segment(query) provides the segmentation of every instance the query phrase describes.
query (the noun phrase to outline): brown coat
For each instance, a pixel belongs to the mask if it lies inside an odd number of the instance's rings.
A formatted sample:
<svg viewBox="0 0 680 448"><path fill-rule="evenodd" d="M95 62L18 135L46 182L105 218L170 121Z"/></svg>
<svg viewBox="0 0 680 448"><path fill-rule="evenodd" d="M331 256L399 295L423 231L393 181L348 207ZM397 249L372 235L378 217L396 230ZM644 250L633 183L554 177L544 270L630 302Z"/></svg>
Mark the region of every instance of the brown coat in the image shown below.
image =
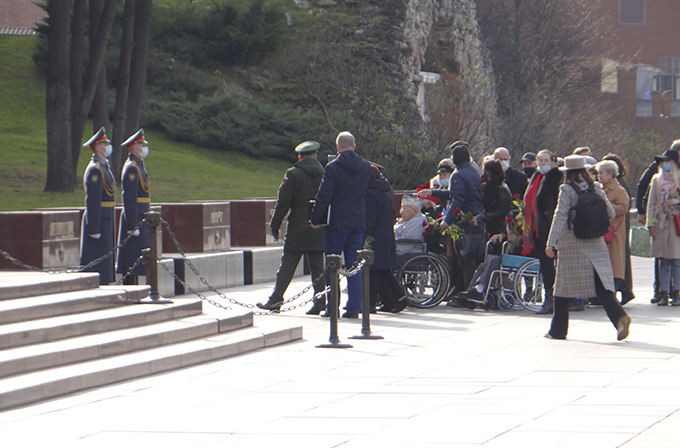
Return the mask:
<svg viewBox="0 0 680 448"><path fill-rule="evenodd" d="M647 222L649 227L651 222L656 223L657 237L652 239L652 256L657 258L680 259L680 238L676 233L672 216L680 213L680 207L676 205L666 207L664 212L663 203L665 199L660 193L659 188L659 178L663 173L657 173L652 179L649 189L649 198L647 206ZM660 227L659 218L661 213L668 213L669 219L667 219L663 228Z"/></svg>
<svg viewBox="0 0 680 448"><path fill-rule="evenodd" d="M547 244L558 249L556 279L554 289L555 297L574 298L588 298L597 296L595 288L595 272L597 272L605 289L614 292L615 290L611 264L603 237L591 239L578 239L567 225L570 209L576 205L578 199L578 195L571 186L565 183L561 185L558 200ZM607 200L608 217L613 219L616 214ZM597 183L594 187L600 196L607 197Z"/></svg>
<svg viewBox="0 0 680 448"><path fill-rule="evenodd" d="M610 228L617 230L613 240L607 244L614 278L624 279L625 275L626 255L626 226L624 221L629 209L629 203L630 199L626 191L617 179L613 179L603 186L603 189L616 214L616 218L610 221Z"/></svg>

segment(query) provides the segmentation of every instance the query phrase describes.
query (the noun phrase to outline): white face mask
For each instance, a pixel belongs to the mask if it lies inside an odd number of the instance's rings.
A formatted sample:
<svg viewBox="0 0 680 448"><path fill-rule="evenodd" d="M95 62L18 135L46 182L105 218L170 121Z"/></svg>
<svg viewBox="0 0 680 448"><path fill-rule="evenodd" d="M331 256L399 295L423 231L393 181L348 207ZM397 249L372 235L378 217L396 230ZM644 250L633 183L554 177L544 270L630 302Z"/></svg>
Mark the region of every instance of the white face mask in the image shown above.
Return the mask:
<svg viewBox="0 0 680 448"><path fill-rule="evenodd" d="M112 152L113 149L111 145L106 145L104 151L104 157L107 158L111 156Z"/></svg>
<svg viewBox="0 0 680 448"><path fill-rule="evenodd" d="M441 178L440 176L439 181L440 185L444 188L448 188L449 184L449 178Z"/></svg>
<svg viewBox="0 0 680 448"><path fill-rule="evenodd" d="M539 165L538 168L541 173L545 175L548 172L552 169L552 166L550 165Z"/></svg>
<svg viewBox="0 0 680 448"><path fill-rule="evenodd" d="M148 146L144 146L141 151L140 158L142 158L143 159L147 157L149 153L149 149Z"/></svg>
<svg viewBox="0 0 680 448"><path fill-rule="evenodd" d="M504 171L507 171L510 167L510 161L508 160L501 160L500 162Z"/></svg>

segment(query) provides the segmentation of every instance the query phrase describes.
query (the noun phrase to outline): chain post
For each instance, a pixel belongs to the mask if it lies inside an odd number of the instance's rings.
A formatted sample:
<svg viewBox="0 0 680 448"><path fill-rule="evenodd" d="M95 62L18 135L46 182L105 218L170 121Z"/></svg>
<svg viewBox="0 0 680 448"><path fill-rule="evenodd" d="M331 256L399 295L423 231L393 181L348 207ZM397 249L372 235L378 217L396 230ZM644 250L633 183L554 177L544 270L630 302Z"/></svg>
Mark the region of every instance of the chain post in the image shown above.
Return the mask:
<svg viewBox="0 0 680 448"><path fill-rule="evenodd" d="M161 216L159 212L151 211L145 213L145 221L150 231L150 247L142 250L143 261L146 266L146 272L147 284L151 288L149 296L149 300L144 299L138 302L140 303L163 304L173 303L173 301L163 298L158 291L158 260L159 256L157 236L157 231L161 221Z"/></svg>
<svg viewBox="0 0 680 448"><path fill-rule="evenodd" d="M339 276L338 271L342 265L342 257L339 255L326 255L326 269L330 275L330 295L327 312L330 314L330 333L329 344L325 344L317 345L318 348L352 348L352 344L341 344L338 335L338 304L339 282Z"/></svg>
<svg viewBox="0 0 680 448"><path fill-rule="evenodd" d="M374 264L374 252L370 250L361 250L357 252L357 260L359 261L364 260L361 271L362 281L362 326L361 335L352 336L348 339L384 339L384 337L379 335L372 335L370 327L370 266Z"/></svg>

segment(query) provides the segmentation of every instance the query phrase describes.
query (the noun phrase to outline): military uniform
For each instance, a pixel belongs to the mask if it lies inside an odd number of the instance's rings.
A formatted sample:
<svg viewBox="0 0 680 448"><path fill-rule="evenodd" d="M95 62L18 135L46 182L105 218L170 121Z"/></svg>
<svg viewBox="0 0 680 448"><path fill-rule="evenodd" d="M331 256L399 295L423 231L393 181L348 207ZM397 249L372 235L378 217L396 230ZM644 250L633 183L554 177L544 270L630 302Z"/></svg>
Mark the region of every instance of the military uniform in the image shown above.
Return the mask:
<svg viewBox="0 0 680 448"><path fill-rule="evenodd" d="M317 280L314 286L315 293L325 290L325 281L323 276L324 228L315 229L308 225L309 202L314 199L324 174L324 168L316 158L304 157L286 172L279 189L277 203L274 214L270 222L272 232L276 238L284 218L288 213L288 221L281 264L277 273L275 286L267 304L258 304L261 308L277 310L283 300L283 296L293 277L302 256L306 257L311 273L312 281ZM319 147L318 143L305 142L297 147L307 151L295 150L301 154L315 151ZM311 314L317 314L325 309L325 298L315 300L315 310L319 311Z"/></svg>
<svg viewBox="0 0 680 448"><path fill-rule="evenodd" d="M99 258L113 249L115 238L114 219L115 197L115 180L106 158L94 154L84 173L83 184L86 194L86 209L82 218L81 231L80 264L85 265ZM100 284L104 285L114 282L115 278L114 265L114 257L111 252L110 256L84 270L90 272L98 272L100 276ZM109 143L102 127L84 146L93 146L101 142Z"/></svg>
<svg viewBox="0 0 680 448"><path fill-rule="evenodd" d="M123 202L123 211L120 218L119 229L119 243L123 241L138 225L144 218L144 214L150 210L150 203L148 174L144 166L143 160L135 155L129 154L122 171L121 178ZM150 244L150 235L148 226L143 224L139 226L139 236L133 236L118 252L117 272L124 275L140 256L143 248L148 248ZM128 275L133 276L146 275L146 266L140 262ZM140 130L122 145L128 146L144 139L143 132Z"/></svg>

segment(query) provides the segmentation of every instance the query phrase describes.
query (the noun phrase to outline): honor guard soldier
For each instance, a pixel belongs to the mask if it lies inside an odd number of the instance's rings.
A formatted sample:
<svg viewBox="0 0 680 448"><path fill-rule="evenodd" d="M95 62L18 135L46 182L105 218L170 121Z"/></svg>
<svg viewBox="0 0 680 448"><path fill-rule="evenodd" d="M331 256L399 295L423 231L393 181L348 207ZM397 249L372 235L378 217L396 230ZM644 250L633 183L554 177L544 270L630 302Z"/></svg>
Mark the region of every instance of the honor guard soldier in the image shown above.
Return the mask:
<svg viewBox="0 0 680 448"><path fill-rule="evenodd" d="M279 189L276 207L270 223L271 232L276 240L279 236L279 230L284 218L288 213L288 220L281 263L277 273L275 287L267 303L258 303L258 307L267 310L278 311L283 303L283 296L293 277L302 256L306 258L310 269L315 293L325 290L325 279L323 278L324 228L313 229L308 224L310 201L314 199L324 174L324 168L317 159L317 152L320 146L317 141L307 141L297 146L298 162L286 172ZM316 315L325 310L325 297L314 299L313 306L307 313Z"/></svg>
<svg viewBox="0 0 680 448"><path fill-rule="evenodd" d="M111 143L103 127L82 146L89 146L93 152L93 156L84 173L83 184L86 194L85 202L86 206L81 225L81 240L80 265L86 265L101 257L113 249L115 240L114 227L115 193L115 180L107 159L112 153ZM98 272L100 276L100 284L104 285L114 282L115 278L113 252L109 256L84 270L90 272Z"/></svg>
<svg viewBox="0 0 680 448"><path fill-rule="evenodd" d="M150 210L150 203L148 174L145 169L143 159L149 154L148 143L144 138L144 133L142 128L121 144L128 150L129 155L123 167L121 177L123 204L123 210L120 218L119 233L119 245L128 235L132 236L124 246L119 249L118 254L117 272L125 275L130 267L134 265L141 254L142 248L148 248L150 244L150 237L149 228L144 224L138 225L144 218L144 214ZM124 284L138 284L138 275L146 275L146 266L139 262L124 280Z"/></svg>

